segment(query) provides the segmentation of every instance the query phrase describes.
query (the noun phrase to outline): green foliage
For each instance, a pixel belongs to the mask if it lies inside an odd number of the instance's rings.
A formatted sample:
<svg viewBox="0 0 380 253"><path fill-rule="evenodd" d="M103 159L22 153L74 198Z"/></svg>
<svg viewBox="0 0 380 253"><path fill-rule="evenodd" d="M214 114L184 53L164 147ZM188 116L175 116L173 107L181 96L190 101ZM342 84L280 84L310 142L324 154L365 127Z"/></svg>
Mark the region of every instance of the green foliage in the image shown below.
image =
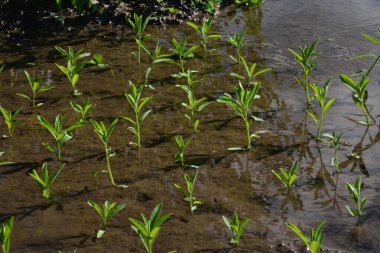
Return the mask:
<svg viewBox="0 0 380 253"><path fill-rule="evenodd" d="M0 162L0 166L11 165L9 164L14 164L14 162L9 162L5 161L7 162ZM5 152L0 152L0 158L4 153Z"/></svg>
<svg viewBox="0 0 380 253"><path fill-rule="evenodd" d="M185 195L184 201L188 202L189 204L191 214L192 213L198 208L196 207L202 203L203 202L200 202L197 198L193 196L194 187L198 173L198 171L192 176L190 176L186 174L184 175L184 179L186 184L186 188L185 189L180 186L181 185L175 184L174 183L175 188Z"/></svg>
<svg viewBox="0 0 380 253"><path fill-rule="evenodd" d="M333 146L334 148L334 156L331 163L333 165L337 168L337 169L339 173L339 160L337 154L337 152L341 144L341 139L342 133L338 134L337 134L334 130L332 134L328 133L323 134L323 136L328 138L328 140L325 139L321 139L325 142Z"/></svg>
<svg viewBox="0 0 380 253"><path fill-rule="evenodd" d="M361 176L358 176L354 186L350 183L346 183L346 188L349 193L351 197L354 201L357 207L357 209L356 210L346 205L346 209L347 209L351 216L358 217L359 219L362 217L364 204L365 204L368 198L369 197L363 197L365 198L361 199L361 191L362 185L361 180Z"/></svg>
<svg viewBox="0 0 380 253"><path fill-rule="evenodd" d="M141 60L141 46L143 43L143 41L151 37L151 35L150 34L144 35L144 32L147 25L151 19L151 17L149 16L144 20L142 15L138 15L135 13L133 17L133 20L129 19L128 20L128 21L132 28L136 36L135 40L138 47L138 53L137 57L139 65L140 64Z"/></svg>
<svg viewBox="0 0 380 253"><path fill-rule="evenodd" d="M11 110L7 110L7 109L1 106L0 107L0 111L2 114L4 118L8 131L9 136L12 137L15 129L20 123L20 122L21 121L17 120L17 116L18 116L22 109L22 108L19 109L13 113L12 112Z"/></svg>
<svg viewBox="0 0 380 253"><path fill-rule="evenodd" d="M309 240L304 233L295 225L289 222L286 223L290 229L298 235L302 241L306 244L307 248L312 252L310 253L319 253L323 242L325 237L325 234L323 233L323 229L327 221L323 221L314 232L314 229L311 229L311 236Z"/></svg>
<svg viewBox="0 0 380 253"><path fill-rule="evenodd" d="M204 101L208 98L202 97L204 98L197 99L192 91L189 87L189 86L184 85L180 85L180 86L185 92L187 96L188 100L188 104L184 102L181 105L189 112L187 113L183 113L183 114L189 121L195 132L198 132L198 128L200 121L197 117L198 114L207 106L211 103L211 101L207 102Z"/></svg>
<svg viewBox="0 0 380 253"><path fill-rule="evenodd" d="M297 178L298 178L297 174L296 174L298 170L298 162L296 161L295 160L292 164L291 169L288 171L285 170L281 168L279 172L272 170L272 173L281 181L283 185L289 189Z"/></svg>
<svg viewBox="0 0 380 253"><path fill-rule="evenodd" d="M189 138L185 141L181 135L177 135L176 137L175 135L175 140L177 145L178 151L175 155L174 158L176 162L181 161L181 165L184 166L184 157L185 151L187 147L191 142L191 138Z"/></svg>
<svg viewBox="0 0 380 253"><path fill-rule="evenodd" d="M99 68L106 68L107 66L108 65L104 63L103 55L99 54L100 53L95 53L92 57L90 61L88 61L88 64L91 64L97 66Z"/></svg>
<svg viewBox="0 0 380 253"><path fill-rule="evenodd" d="M82 53L83 49L79 49L76 53L72 47L69 47L68 51L66 51L62 48L58 46L55 46L55 49L65 57L67 63L66 67L62 65L56 64L57 67L66 75L70 82L73 91L73 95L77 96L81 94L76 88L78 80L79 80L79 74L82 69L88 64L88 61L84 60L79 62L79 60L84 58L90 56L90 53Z"/></svg>
<svg viewBox="0 0 380 253"><path fill-rule="evenodd" d="M100 230L98 230L97 234L97 238L101 238L104 235L107 222L112 218L118 213L123 210L126 206L127 205L123 204L116 205L116 202L111 203L107 201L106 200L102 207L95 202L91 200L88 200L88 204L95 209L95 210L100 216L102 220L102 226Z"/></svg>
<svg viewBox="0 0 380 253"><path fill-rule="evenodd" d="M320 139L322 126L325 116L326 111L329 109L336 99L334 98L331 99L326 102L326 100L328 89L330 84L331 78L326 81L326 83L322 87L312 83L309 84L310 88L314 91L314 94L313 99L316 99L320 107L320 111L319 116L314 112L310 110L306 110L308 114L318 126L317 134L316 138L319 142Z"/></svg>
<svg viewBox="0 0 380 253"><path fill-rule="evenodd" d="M213 13L215 13L219 8L222 2L222 0L206 0L204 4L204 8L206 12Z"/></svg>
<svg viewBox="0 0 380 253"><path fill-rule="evenodd" d="M158 204L154 209L149 218L142 213L141 212L142 221L133 218L129 218L130 222L134 225L131 226L133 230L137 233L145 247L147 253L153 253L153 245L156 238L161 228L161 225L167 221L170 218L171 214L167 214L160 217L163 206L163 204Z"/></svg>
<svg viewBox="0 0 380 253"><path fill-rule="evenodd" d="M13 216L6 221L6 222L1 224L0 233L0 242L2 250L2 253L9 253L10 247L10 236L13 228L14 218Z"/></svg>
<svg viewBox="0 0 380 253"><path fill-rule="evenodd" d="M64 129L63 128L62 117L63 116L59 115L56 116L54 126L49 123L43 116L39 115L37 115L37 119L38 119L40 125L50 132L53 137L55 141L56 146L50 145L52 144L42 143L42 144L45 148L55 153L59 161L61 160L61 149L62 147L65 143L73 138L73 135L70 133L75 129L84 126L82 122L76 122Z"/></svg>
<svg viewBox="0 0 380 253"><path fill-rule="evenodd" d="M319 39L315 41L309 46L310 45L301 46L299 49L299 53L296 52L290 49L288 49L295 57L295 61L301 65L303 73L303 77L294 76L295 80L302 86L304 90L306 95L307 102L308 108L311 104L311 99L309 93L310 80L309 80L311 75L317 64L316 60L315 62L316 56L316 47L318 43Z"/></svg>
<svg viewBox="0 0 380 253"><path fill-rule="evenodd" d="M245 124L246 133L247 147L245 148L250 149L251 147L251 139L255 137L255 138L259 138L255 133L251 134L250 131L251 119L258 121L262 121L262 119L252 116L254 115L249 115L250 108L253 100L259 98L259 95L257 95L261 86L258 84L253 87L252 90L247 89L246 91L239 80L239 84L235 90L236 98L232 97L230 94L226 93L217 100L219 102L227 105L233 108L243 119ZM230 150L236 149L235 147Z"/></svg>
<svg viewBox="0 0 380 253"><path fill-rule="evenodd" d="M33 172L28 174L36 181L42 192L42 194L47 203L49 202L50 198L51 189L53 184L57 178L60 174L64 166L64 164L51 176L49 176L49 174L48 167L46 162L44 162L42 166L42 172L41 176L39 176L36 170L31 171Z"/></svg>
<svg viewBox="0 0 380 253"><path fill-rule="evenodd" d="M231 243L235 246L236 246L239 244L240 240L240 238L244 232L250 220L250 219L247 218L243 220L245 221L240 222L239 219L237 212L234 212L232 219L230 219L224 216L222 216L223 219L228 228L232 233Z"/></svg>
<svg viewBox="0 0 380 253"><path fill-rule="evenodd" d="M90 104L90 98L86 98L83 103L83 105L81 105L77 103L74 101L70 101L70 104L73 110L78 113L80 114L80 119L79 117L78 121L84 124L88 122L87 121L88 114L91 108L92 108L92 104Z"/></svg>
<svg viewBox="0 0 380 253"><path fill-rule="evenodd" d="M175 64L179 65L182 73L185 73L184 67L184 63L185 59L194 57L194 51L196 51L199 47L199 45L195 45L189 48L187 48L187 41L185 38L180 44L175 37L172 40L172 45L174 47L170 49L171 53L172 51L174 55L178 57L180 62Z"/></svg>
<svg viewBox="0 0 380 253"><path fill-rule="evenodd" d="M32 95L30 96L21 93L17 93L17 95L27 99L32 102L33 109L34 108L36 107L36 96L40 93L45 92L55 87L51 85L43 87L41 87L42 79L33 79L27 71L25 70L24 72L27 78L29 84L32 91Z"/></svg>
<svg viewBox="0 0 380 253"><path fill-rule="evenodd" d="M221 36L217 34L209 34L213 21L212 17L211 19L210 17L209 19L204 22L203 22L201 26L197 26L195 23L191 22L187 22L187 26L188 25L197 31L201 35L202 39L201 44L205 52L206 50L207 52L207 44L209 39L216 39L221 38Z"/></svg>
<svg viewBox="0 0 380 253"><path fill-rule="evenodd" d="M258 77L258 76L263 74L267 72L273 70L269 68L268 68L255 72L257 64L255 63L250 66L248 64L245 59L245 58L240 56L241 63L243 64L243 69L245 72L245 76L237 73L231 73L231 76L235 77L241 80L247 81L247 86L245 87L249 87L258 83L258 81L254 81L254 78Z"/></svg>
<svg viewBox="0 0 380 253"><path fill-rule="evenodd" d="M233 60L238 63L240 63L241 58L243 58L243 54L242 56L243 50L244 48L247 43L247 41L245 37L245 31L243 31L239 34L227 35L229 39L230 44L236 48L236 55L234 58L231 54L229 57Z"/></svg>
<svg viewBox="0 0 380 253"><path fill-rule="evenodd" d="M264 0L235 0L235 4L240 5L246 5L261 6L264 2Z"/></svg>
<svg viewBox="0 0 380 253"><path fill-rule="evenodd" d="M133 110L135 115L134 120L130 117L124 116L120 116L132 124L132 126L126 128L135 135L137 139L136 142L137 147L140 148L141 146L141 124L149 114L152 110L146 110L146 107L153 96L143 98L141 97L144 86L143 85L136 87L130 80L130 93L125 93L126 98Z"/></svg>

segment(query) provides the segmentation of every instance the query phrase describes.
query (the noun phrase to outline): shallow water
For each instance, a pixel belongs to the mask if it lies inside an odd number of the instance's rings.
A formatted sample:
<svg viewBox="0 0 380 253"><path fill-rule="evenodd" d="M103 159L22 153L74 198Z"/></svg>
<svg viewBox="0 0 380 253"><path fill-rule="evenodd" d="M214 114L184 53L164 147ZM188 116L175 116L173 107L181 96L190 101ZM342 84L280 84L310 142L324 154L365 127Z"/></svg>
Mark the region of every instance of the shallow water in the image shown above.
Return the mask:
<svg viewBox="0 0 380 253"><path fill-rule="evenodd" d="M379 209L379 153L380 127L378 123L368 128L355 124L351 119L363 119L351 98L351 93L339 80L339 73L351 74L370 65L368 60L345 61L347 57L369 52L378 53L379 48L365 40L360 33L375 34L380 22L380 2L376 0L342 0L330 1L272 0L265 3L261 11L228 7L215 21L213 31L224 36L224 40L211 42L210 46L218 51L207 58L200 52L186 63L186 67L200 71L194 76L202 81L195 94L215 101L223 92L232 92L236 82L228 73L240 70L227 56L234 53L225 36L246 29L249 42L244 52L250 62L257 62L259 68L274 68L262 77L261 99L255 101L254 110L265 122L254 124L254 130L265 130L250 152L230 153L227 148L244 144L244 124L230 108L214 102L201 113L200 133L195 136L187 152L187 162L200 165L195 194L203 203L193 216L187 213L187 206L173 186L173 182L183 184L183 173L194 173L195 169L183 169L172 161L176 150L174 135L181 134L191 137L192 131L186 119L178 112L185 97L170 74L179 71L176 66L162 64L154 66L152 78L156 91L146 90L145 94L154 96L150 106L154 112L144 121L142 142L143 146L139 152L129 145L135 139L127 129L127 123L121 120L111 137L111 148L117 152L111 160L115 180L129 184L127 190L111 188L106 174L94 178L94 171L105 167L105 158L102 144L89 125L74 132L75 137L63 147L63 160L67 163L53 190L54 204L46 207L36 185L27 173L41 167L42 161L48 161L49 167L55 170L58 165L54 156L40 144L52 140L50 135L38 125L35 115L29 104L15 93L29 93L29 88L23 70L45 77L43 83L52 83L56 88L41 95L42 106L36 110L51 122L58 113L63 115L65 126L77 118L69 105L70 99L82 103L85 97L90 97L95 107L91 114L92 118L110 123L113 118L132 114L123 95L128 88L128 81L137 82L141 75L131 54L136 49L131 31L125 28L86 28L39 38L1 36L0 58L7 65L0 77L1 105L14 109L23 107L20 126L16 129L14 137L0 139L0 150L6 152L0 159L17 162L1 169L0 184L3 194L0 204L0 217L15 216L15 225L12 234L12 252L73 252L76 247L78 252L144 252L143 246L131 228L127 217L138 217L140 212L149 213L158 202L164 203L164 212L174 213L172 219L163 226L156 241L155 252L166 252L173 249L179 252L291 252L305 250L301 242L284 224L288 220L308 231L326 218L326 237L324 247L332 252L378 252L380 218ZM326 117L323 132L340 131L347 143L338 151L342 169L339 176L330 164L334 149L311 140L317 128L307 115L302 87L292 86L294 74L300 69L286 48L295 49L320 37L318 63L315 75L320 84L332 75L333 79L328 96L338 98ZM77 87L84 95L74 99L70 94L71 86L53 63L63 64L63 59L55 53L53 45L72 46L103 54L110 68L105 71L87 67L82 73ZM86 204L89 199L101 202L107 200L126 203L126 209L111 220L104 238L95 241L94 236L100 220L96 213ZM360 174L364 183L362 194L369 197L364 210L364 220L361 226L346 212L345 205L354 205L345 188L346 182L354 182ZM229 243L229 234L222 220L221 215L231 215L235 210L243 217L250 217L251 221L238 248L234 249ZM160 39L166 52L173 35L179 38L190 36L193 43L200 37L186 26L149 27L149 32ZM282 167L289 167L293 160L298 160L300 169L297 186L290 195L283 189L270 170ZM380 107L379 69L372 73L367 104L372 107L372 116L378 116ZM345 155L354 151L361 155L361 160L348 159ZM1 119L1 134L6 134L6 128Z"/></svg>

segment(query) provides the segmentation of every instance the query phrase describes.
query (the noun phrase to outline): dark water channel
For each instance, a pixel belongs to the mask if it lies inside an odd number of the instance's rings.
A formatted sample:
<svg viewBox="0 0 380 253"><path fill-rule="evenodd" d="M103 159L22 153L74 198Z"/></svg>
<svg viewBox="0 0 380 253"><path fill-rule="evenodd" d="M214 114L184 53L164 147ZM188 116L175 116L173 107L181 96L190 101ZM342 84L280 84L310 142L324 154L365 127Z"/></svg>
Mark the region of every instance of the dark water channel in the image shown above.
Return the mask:
<svg viewBox="0 0 380 253"><path fill-rule="evenodd" d="M115 117L133 114L123 95L129 86L127 81L137 82L142 74L131 54L136 48L130 28L85 28L79 32L61 33L45 37L13 39L1 34L0 60L7 66L0 76L1 106L13 109L24 107L14 137L0 139L1 160L15 161L14 165L2 167L0 171L0 217L16 216L10 252L22 253L73 252L77 247L77 253L116 252L145 252L142 244L131 228L127 217L138 217L140 212L149 213L157 203L164 202L164 213L173 212L173 217L162 227L155 246L155 252L264 252L305 252L301 241L284 225L288 219L307 233L323 220L327 220L324 248L334 252L377 252L380 245L380 164L380 127L379 122L368 128L351 121L363 118L351 98L351 93L339 80L339 73L351 74L370 65L370 60L345 61L347 57L370 52L379 54L379 48L362 37L361 33L375 35L380 23L380 2L376 0L338 0L334 1L268 0L261 11L231 7L224 10L214 23L213 31L223 36L222 40L212 42L210 46L218 52L204 57L201 51L187 63L188 68L200 71L194 77L202 81L195 92L198 97L203 96L215 101L223 92L232 92L237 82L229 74L240 70L228 56L234 52L227 40L227 34L237 33L246 29L249 42L244 52L250 62L257 62L259 68L274 68L260 79L262 83L261 98L254 103L254 110L265 122L254 124L254 129L264 131L250 152L232 153L227 148L245 143L243 123L231 109L214 102L202 112L200 130L187 151L186 161L200 166L194 195L203 202L193 215L189 215L187 205L173 186L173 182L183 184L183 173L193 174L196 169L184 169L174 163L173 156L177 152L174 135L191 136L193 132L187 121L178 111L186 97L169 75L178 71L177 66L161 64L155 66L152 75L155 91L146 90L144 94L154 96L150 106L154 112L144 121L141 152L128 144L135 138L127 129L127 123L121 120L112 135L110 145L117 155L110 159L116 181L127 183L129 187L124 190L111 187L107 175L93 176L96 169L104 169L106 163L102 144L90 125L75 131L75 137L63 147L63 159L67 165L53 187L54 204L46 206L39 190L27 173L40 167L45 160L53 170L58 166L54 155L42 147L41 143L52 140L50 134L38 124L35 113L43 115L51 122L58 113L63 115L65 126L77 117L68 102L74 100L80 103L88 96L95 105L90 117L110 123ZM325 121L323 132L342 131L345 144L340 148L338 155L341 162L341 174L330 163L334 150L327 145L315 143L312 137L316 132L316 125L306 115L306 102L301 86L292 86L293 76L299 69L287 48L297 49L301 45L317 39L319 55L315 78L320 83L333 76L328 96L337 98ZM74 99L70 94L71 88L67 80L54 64L65 62L54 50L53 45L69 46L103 54L109 66L106 70L87 68L82 71L78 86L83 95ZM100 220L95 211L86 204L89 199L102 203L107 200L126 204L126 209L110 222L106 233L101 240L93 240ZM344 205L354 205L345 188L346 182L354 182L360 174L364 183L362 194L368 196L362 225L357 225L356 218L350 217ZM41 95L42 106L34 113L29 103L15 94L30 92L24 73L24 69L54 85L54 89ZM148 27L154 39L159 38L166 53L172 37L183 38L188 35L192 44L200 39L188 26ZM229 244L230 238L221 216L230 216L235 211L251 220L239 246L235 249ZM290 166L295 159L299 162L299 178L292 193L285 191L270 170ZM374 118L380 114L380 70L372 72L367 104L371 107ZM0 124L0 135L8 133L2 118ZM349 158L345 155L353 152L360 154L360 159Z"/></svg>

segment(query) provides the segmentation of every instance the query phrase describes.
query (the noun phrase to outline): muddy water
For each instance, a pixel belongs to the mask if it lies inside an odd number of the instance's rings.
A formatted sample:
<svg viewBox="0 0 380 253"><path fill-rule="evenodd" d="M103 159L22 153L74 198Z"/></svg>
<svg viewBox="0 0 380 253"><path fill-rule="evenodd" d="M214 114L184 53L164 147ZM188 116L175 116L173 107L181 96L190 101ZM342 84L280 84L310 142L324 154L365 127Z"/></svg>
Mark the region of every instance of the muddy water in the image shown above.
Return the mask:
<svg viewBox="0 0 380 253"><path fill-rule="evenodd" d="M38 189L28 174L32 169L40 169L42 162L47 161L51 170L57 169L58 164L54 155L43 148L41 143L53 140L50 135L38 125L35 114L41 114L51 122L58 113L63 115L65 126L75 121L76 116L68 104L71 99L81 103L88 96L95 106L90 117L109 123L116 117L132 114L123 95L128 88L128 81L138 82L146 65L146 55L140 72L131 53L136 50L132 35L127 28L89 28L37 38L24 37L16 39L1 35L2 48L0 58L7 65L1 76L1 105L14 109L23 107L19 125L13 138L0 139L2 160L15 161L14 165L1 167L0 178L1 199L0 214L4 219L14 214L15 223L12 235L12 252L72 252L77 248L77 252L144 252L142 244L130 227L127 217L138 217L140 212L149 213L157 203L164 202L164 212L173 214L172 219L163 226L155 245L155 252L174 250L178 252L292 252L305 250L299 239L285 226L287 219L307 231L327 219L325 247L332 252L378 252L380 218L379 209L379 152L380 128L378 123L368 128L355 124L352 119L363 119L351 99L351 93L338 79L340 73L350 74L369 65L368 60L346 61L347 57L367 52L378 53L379 49L361 37L360 33L374 34L380 23L380 3L375 0L352 1L348 0L327 1L275 0L267 1L261 11L231 8L225 9L215 23L213 31L224 36L223 40L210 43L216 50L204 58L202 51L185 64L187 68L199 70L195 77L202 81L195 92L198 97L203 96L213 102L224 92L232 92L236 82L228 73L239 70L238 66L231 63L228 54L234 53L225 36L246 29L249 42L244 52L249 61L258 63L259 68L274 68L262 77L261 98L255 102L254 111L265 121L254 125L254 130L265 130L250 152L232 153L225 149L245 143L243 123L231 109L214 102L202 112L200 129L188 149L186 159L188 163L200 166L194 195L203 202L193 216L189 214L180 194L173 188L173 183L183 184L183 173L195 173L195 169L182 168L174 163L173 156L177 151L173 136L180 134L191 137L193 132L185 118L178 112L185 97L170 74L179 71L176 66L161 64L154 66L152 81L156 91L145 90L145 94L154 96L150 106L153 111L144 122L142 142L143 146L139 152L128 143L135 139L127 129L126 122L120 121L111 138L110 145L117 155L110 159L116 181L128 184L128 189L122 190L111 187L106 174L94 178L94 171L106 168L103 146L89 125L74 132L75 137L63 147L63 159L66 165L52 192L53 204L46 206ZM320 37L318 63L315 77L318 82L334 77L328 95L338 98L327 116L323 132L340 131L346 143L338 152L342 170L339 175L330 163L334 149L312 141L317 128L307 115L303 91L298 86L292 87L293 77L299 68L293 61L287 48L297 48ZM53 63L64 61L53 49L53 45L72 46L103 54L110 68L106 70L86 68L82 73L77 87L84 94L77 98L71 97L71 86ZM99 202L108 200L126 204L127 208L110 222L104 238L95 241L94 236L100 220L96 213L86 204L89 199ZM344 205L354 205L345 188L346 182L354 182L360 174L364 179L363 195L368 196L362 225L357 225L356 220L348 215ZM54 90L42 94L40 101L45 103L34 112L29 104L15 93L29 93L23 69L43 77L45 84L54 84ZM222 220L221 215L231 215L236 210L241 217L250 217L251 221L238 248L233 248L229 243L229 234ZM178 38L191 37L191 42L198 41L199 36L186 26L173 26L164 28L150 27L149 32L160 39L166 52L173 35ZM285 192L270 170L290 166L293 160L299 161L300 170L297 185L291 193ZM371 106L373 117L380 114L380 77L377 69L372 75L367 104ZM354 152L358 153L361 159L350 159L345 155ZM1 120L1 134L8 133Z"/></svg>

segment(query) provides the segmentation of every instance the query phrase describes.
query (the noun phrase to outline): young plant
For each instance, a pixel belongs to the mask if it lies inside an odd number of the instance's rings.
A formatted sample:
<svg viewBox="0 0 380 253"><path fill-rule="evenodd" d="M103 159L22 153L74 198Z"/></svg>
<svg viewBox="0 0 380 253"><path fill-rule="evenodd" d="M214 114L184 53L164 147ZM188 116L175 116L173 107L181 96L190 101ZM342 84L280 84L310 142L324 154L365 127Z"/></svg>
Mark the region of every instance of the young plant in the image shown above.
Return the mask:
<svg viewBox="0 0 380 253"><path fill-rule="evenodd" d="M229 39L230 44L236 48L236 55L234 58L231 54L230 57L231 59L238 63L240 63L241 58L243 57L242 53L244 48L247 43L247 41L245 38L245 31L243 31L239 34L235 34L231 36L229 35L227 35Z"/></svg>
<svg viewBox="0 0 380 253"><path fill-rule="evenodd" d="M88 63L89 64L96 66L99 68L106 68L107 66L108 65L104 63L103 55L99 54L100 53L95 53L91 59Z"/></svg>
<svg viewBox="0 0 380 253"><path fill-rule="evenodd" d="M0 233L0 242L2 250L2 253L9 253L10 247L10 235L13 228L14 218L13 216L6 221L6 222L1 224Z"/></svg>
<svg viewBox="0 0 380 253"><path fill-rule="evenodd" d="M27 71L25 70L24 72L26 76L32 91L32 95L30 96L21 93L17 93L17 95L27 99L32 102L33 109L34 108L36 107L36 96L40 93L45 92L55 87L51 85L43 87L41 87L42 79L33 79Z"/></svg>
<svg viewBox="0 0 380 253"><path fill-rule="evenodd" d="M206 102L204 101L208 98L202 97L204 98L197 99L192 91L189 87L189 86L183 85L179 86L184 90L187 96L188 100L188 104L187 105L184 101L181 105L187 109L188 113L184 113L182 114L186 117L196 133L198 132L198 128L200 121L197 117L197 114L201 112L204 108L210 104L212 102Z"/></svg>
<svg viewBox="0 0 380 253"><path fill-rule="evenodd" d="M326 100L328 89L330 84L331 78L326 81L326 83L322 87L315 84L310 83L310 87L314 92L314 96L313 96L317 101L320 107L320 111L319 115L310 110L306 110L309 115L317 125L318 127L316 138L318 142L320 139L322 126L325 116L326 111L329 109L336 99L334 98L331 99L326 102Z"/></svg>
<svg viewBox="0 0 380 253"><path fill-rule="evenodd" d="M296 174L298 170L298 162L296 161L294 161L289 171L287 171L281 168L279 172L272 170L272 172L282 183L286 188L290 189L295 180L298 178L297 174Z"/></svg>
<svg viewBox="0 0 380 253"><path fill-rule="evenodd" d="M174 39L173 37L172 42L173 48L170 49L170 51L174 53L174 55L178 57L179 61L179 63L175 63L179 66L180 66L182 74L183 73L185 73L184 64L185 59L194 57L194 51L196 51L199 47L199 45L196 45L189 48L187 48L187 41L185 38L180 44L175 37Z"/></svg>
<svg viewBox="0 0 380 253"><path fill-rule="evenodd" d="M156 206L151 214L149 218L142 213L141 212L142 221L133 218L129 218L130 222L134 225L131 226L133 230L137 233L145 247L147 253L153 253L153 245L156 238L157 237L162 224L164 223L170 218L171 214L167 214L161 217L160 217L163 206L162 202Z"/></svg>
<svg viewBox="0 0 380 253"><path fill-rule="evenodd" d="M116 202L111 203L107 201L106 200L102 207L95 202L89 199L88 204L95 209L95 210L100 216L102 220L102 224L101 227L102 228L97 231L97 238L101 238L104 235L106 227L107 222L112 218L118 213L123 210L126 206L127 205L123 204L116 205Z"/></svg>
<svg viewBox="0 0 380 253"><path fill-rule="evenodd" d="M334 150L334 156L331 163L333 165L337 168L337 169L339 173L340 168L339 167L339 160L337 154L337 152L341 144L341 139L342 133L338 134L337 134L334 130L332 134L328 133L323 134L323 136L328 138L328 140L323 140L327 143L333 146Z"/></svg>
<svg viewBox="0 0 380 253"><path fill-rule="evenodd" d="M109 140L112 133L115 127L118 122L118 118L117 118L110 124L111 125L107 128L102 121L99 124L98 122L94 120L90 120L94 128L94 132L98 135L104 146L106 158L107 168L108 175L112 185L116 187L112 173L112 172L110 164L110 158L113 154L111 149L109 146ZM120 187L124 188L127 186L121 185L120 186Z"/></svg>
<svg viewBox="0 0 380 253"><path fill-rule="evenodd" d="M258 118L251 115L249 115L250 108L253 100L259 98L259 95L257 95L261 86L258 84L253 86L252 90L247 89L246 91L239 80L239 84L235 90L236 98L232 97L230 94L226 93L220 97L217 101L232 107L243 119L245 124L246 133L247 147L245 148L250 149L251 147L251 139L255 137L255 138L259 138L255 133L251 134L250 131L251 119L257 121L261 121L263 120ZM232 148L229 150L235 150L236 148Z"/></svg>
<svg viewBox="0 0 380 253"><path fill-rule="evenodd" d="M175 162L181 161L181 165L184 166L184 156L186 148L191 142L191 138L190 138L185 141L181 135L177 135L176 137L175 135L175 140L177 145L178 151L174 156Z"/></svg>
<svg viewBox="0 0 380 253"><path fill-rule="evenodd" d="M258 71L255 73L256 68L257 64L255 63L250 66L249 66L244 57L240 57L240 59L243 65L246 77L237 73L231 73L231 76L233 76L241 80L244 80L248 79L247 82L247 88L258 83L256 82L258 81L254 82L254 78L267 72L273 70L269 68Z"/></svg>
<svg viewBox="0 0 380 253"><path fill-rule="evenodd" d="M224 216L222 216L223 219L228 228L232 233L231 243L235 246L237 246L239 243L240 242L240 238L244 232L250 220L249 218L244 219L244 221L240 222L239 219L239 217L236 211L235 211L233 215L232 219L230 219Z"/></svg>
<svg viewBox="0 0 380 253"><path fill-rule="evenodd" d="M66 67L62 65L56 64L57 67L66 75L70 82L73 91L73 95L77 96L82 94L76 89L77 83L79 79L79 74L82 69L88 64L88 61L82 60L84 61L79 62L80 59L90 56L90 54L88 53L82 53L83 49L81 49L76 52L74 52L73 48L69 46L69 50L67 51L60 47L56 46L55 49L62 54L65 58L67 63Z"/></svg>
<svg viewBox="0 0 380 253"><path fill-rule="evenodd" d="M319 253L323 242L325 237L325 234L323 233L323 229L326 223L326 220L320 224L316 230L312 229L311 230L311 236L309 240L306 235L295 225L289 222L286 223L290 229L298 235L302 241L306 244L307 248L312 252L310 253Z"/></svg>
<svg viewBox="0 0 380 253"><path fill-rule="evenodd" d="M58 160L60 161L61 159L61 151L62 147L65 143L73 138L73 136L71 133L73 130L78 128L84 126L82 122L76 122L70 126L64 129L63 128L62 117L61 115L57 115L55 119L54 126L49 123L43 116L39 115L37 115L37 119L38 119L40 125L50 132L53 137L55 141L56 146L46 143L42 143L43 146L47 149L51 151L56 154Z"/></svg>
<svg viewBox="0 0 380 253"><path fill-rule="evenodd" d="M245 5L260 6L264 3L264 0L235 0L235 4L240 5Z"/></svg>
<svg viewBox="0 0 380 253"><path fill-rule="evenodd" d="M144 33L145 29L151 18L149 15L144 21L142 14L140 16L135 13L133 19L134 20L128 19L128 21L132 28L136 36L135 40L138 47L138 52L137 57L139 65L141 62L141 46L143 43L143 41L151 36L150 34L144 35Z"/></svg>
<svg viewBox="0 0 380 253"><path fill-rule="evenodd" d="M203 22L201 26L197 26L195 23L191 22L187 22L187 25L191 27L197 31L201 35L202 39L201 44L205 52L207 51L207 44L209 39L216 39L221 38L221 36L217 34L209 34L213 21L212 17L211 19L210 17L209 19L204 22Z"/></svg>
<svg viewBox="0 0 380 253"><path fill-rule="evenodd" d="M0 162L0 166L11 165L9 164L14 164L14 162L4 161L6 162ZM4 153L5 152L0 152L0 158Z"/></svg>
<svg viewBox="0 0 380 253"><path fill-rule="evenodd" d="M202 203L203 202L200 202L197 198L193 196L194 187L198 173L198 171L192 176L190 176L186 174L184 175L184 179L186 184L186 188L185 189L178 185L179 184L174 184L175 188L179 191L183 193L185 196L184 201L188 202L189 204L191 214L192 213L198 208L196 207Z"/></svg>
<svg viewBox="0 0 380 253"><path fill-rule="evenodd" d="M40 177L35 169L29 174L35 181L36 181L42 192L43 197L46 201L46 203L49 203L51 190L53 184L57 178L60 174L64 166L64 164L51 176L49 176L49 174L48 167L46 162L44 162L42 166L42 173Z"/></svg>
<svg viewBox="0 0 380 253"><path fill-rule="evenodd" d="M79 122L86 123L87 123L87 117L90 110L92 106L92 104L90 104L90 99L88 98L86 98L83 103L83 105L81 105L73 101L70 101L70 104L72 108L75 112L79 113L81 117L80 116Z"/></svg>
<svg viewBox="0 0 380 253"><path fill-rule="evenodd" d="M222 0L208 0L204 2L204 7L205 11L211 13L215 13L218 9L220 6L222 2Z"/></svg>
<svg viewBox="0 0 380 253"><path fill-rule="evenodd" d="M3 116L8 129L8 133L10 137L12 137L15 129L20 123L20 122L21 121L17 120L17 116L18 116L22 109L23 108L18 109L16 112L12 113L12 111L0 106L0 112L1 112Z"/></svg>
<svg viewBox="0 0 380 253"><path fill-rule="evenodd" d="M310 78L311 75L317 64L316 60L315 62L316 56L316 47L319 40L319 39L315 41L309 46L307 45L303 47L301 46L299 49L300 52L298 53L290 49L288 49L295 57L295 61L299 63L302 68L303 72L303 77L294 76L295 80L302 86L304 90L306 95L307 102L308 108L311 104L311 98L309 94Z"/></svg>
<svg viewBox="0 0 380 253"><path fill-rule="evenodd" d="M365 204L368 198L369 197L363 197L365 198L361 199L361 188L362 190L361 176L358 176L354 186L350 183L346 183L346 188L349 193L351 197L354 201L357 207L357 209L356 210L346 205L346 209L347 209L351 216L358 217L359 220L362 216L364 204Z"/></svg>
<svg viewBox="0 0 380 253"><path fill-rule="evenodd" d="M126 120L132 124L133 125L127 128L127 129L135 135L137 139L136 142L137 147L140 148L141 146L141 125L142 123L152 110L147 110L145 109L152 97L148 97L142 98L142 93L144 86L142 85L138 87L136 87L130 80L130 86L131 88L130 93L126 93L125 96L133 110L135 115L134 120L130 117L125 116L121 116L122 118Z"/></svg>

